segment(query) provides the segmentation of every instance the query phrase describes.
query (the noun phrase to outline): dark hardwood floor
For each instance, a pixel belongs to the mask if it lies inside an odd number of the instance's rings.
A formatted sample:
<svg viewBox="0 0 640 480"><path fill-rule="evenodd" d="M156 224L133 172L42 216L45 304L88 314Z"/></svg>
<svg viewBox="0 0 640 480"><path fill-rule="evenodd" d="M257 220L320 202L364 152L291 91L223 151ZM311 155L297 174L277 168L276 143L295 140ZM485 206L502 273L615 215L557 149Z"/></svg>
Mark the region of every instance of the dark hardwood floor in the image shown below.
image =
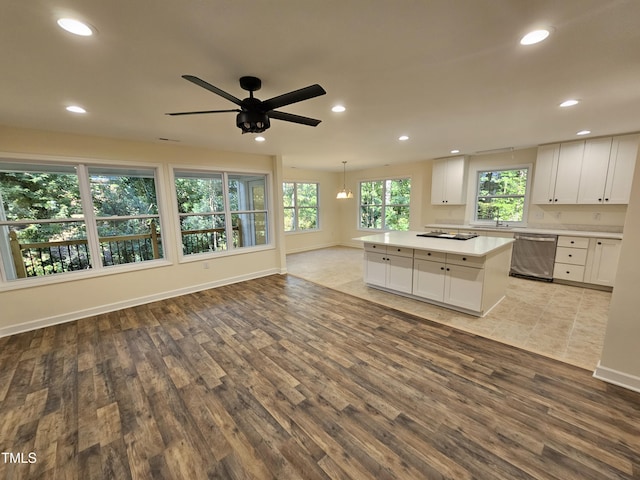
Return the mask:
<svg viewBox="0 0 640 480"><path fill-rule="evenodd" d="M15 479L289 479L598 479L640 479L640 394L597 381L591 372L374 304L289 276L272 276L0 339L0 478Z"/></svg>

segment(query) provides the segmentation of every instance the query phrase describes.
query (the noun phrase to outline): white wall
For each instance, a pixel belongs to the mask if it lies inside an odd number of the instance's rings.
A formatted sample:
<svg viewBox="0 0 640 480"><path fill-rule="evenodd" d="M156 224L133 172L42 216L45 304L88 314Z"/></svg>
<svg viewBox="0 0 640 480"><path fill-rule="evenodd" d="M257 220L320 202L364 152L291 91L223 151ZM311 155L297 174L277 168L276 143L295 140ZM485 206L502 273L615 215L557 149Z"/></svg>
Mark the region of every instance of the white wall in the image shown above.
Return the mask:
<svg viewBox="0 0 640 480"><path fill-rule="evenodd" d="M346 180L347 189L352 189L355 198L340 200L341 204L341 243L346 246L361 247L363 243L352 239L373 233L370 231L358 229L359 209L358 200L359 182L366 180L375 180L411 177L410 230L423 230L423 209L429 204L430 194L430 182L428 191L425 192L425 172L430 172L429 162L416 162L404 164L353 171L347 171Z"/></svg>
<svg viewBox="0 0 640 480"><path fill-rule="evenodd" d="M158 165L164 174L163 192L171 192L169 169L172 164L208 167L230 170L260 171L270 173L272 181L271 190L273 197L274 247L260 251L206 259L209 268L204 269L204 261L178 263L178 243L171 234L164 238L167 260L162 266L129 272L123 272L47 285L16 289L15 283L0 291L0 336L49 324L65 321L186 292L285 271L281 229L282 219L281 184L282 180L280 160L270 156L221 152L200 148L185 147L173 144L136 142L4 127L0 127L0 149L5 153L44 155L71 158L82 158L129 163L139 162ZM163 224L163 232L173 232L176 227L175 206L170 206Z"/></svg>
<svg viewBox="0 0 640 480"><path fill-rule="evenodd" d="M609 316L601 359L594 375L599 378L640 391L640 250L638 246L640 242L640 168L636 167L634 175L633 188L624 227L624 237L620 254L617 275L610 305Z"/></svg>
<svg viewBox="0 0 640 480"><path fill-rule="evenodd" d="M342 184L343 173L330 172L293 168L283 168L284 182L306 182L319 184L319 227L318 231L302 232L292 232L284 234L286 249L287 254L333 246L340 243L340 223L337 219L340 215L343 200L337 200L336 195Z"/></svg>

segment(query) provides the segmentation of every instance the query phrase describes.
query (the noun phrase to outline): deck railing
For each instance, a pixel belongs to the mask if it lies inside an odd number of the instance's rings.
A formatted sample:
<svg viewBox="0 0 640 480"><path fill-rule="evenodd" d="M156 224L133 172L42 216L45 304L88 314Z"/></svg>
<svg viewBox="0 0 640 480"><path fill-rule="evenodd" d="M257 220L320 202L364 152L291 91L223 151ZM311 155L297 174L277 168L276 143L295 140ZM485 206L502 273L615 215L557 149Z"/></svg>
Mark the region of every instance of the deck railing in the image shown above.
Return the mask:
<svg viewBox="0 0 640 480"><path fill-rule="evenodd" d="M87 239L67 240L46 242L20 243L16 231L10 230L9 235L11 252L17 278L33 277L92 268ZM157 231L156 222L152 221L149 226L149 232L141 234L99 237L99 243L103 266L108 266L131 263L161 258L161 234ZM206 229L182 231L183 253L188 254L219 250L224 247L224 228ZM236 246L242 246L242 232L239 221L237 225L233 226L233 241Z"/></svg>

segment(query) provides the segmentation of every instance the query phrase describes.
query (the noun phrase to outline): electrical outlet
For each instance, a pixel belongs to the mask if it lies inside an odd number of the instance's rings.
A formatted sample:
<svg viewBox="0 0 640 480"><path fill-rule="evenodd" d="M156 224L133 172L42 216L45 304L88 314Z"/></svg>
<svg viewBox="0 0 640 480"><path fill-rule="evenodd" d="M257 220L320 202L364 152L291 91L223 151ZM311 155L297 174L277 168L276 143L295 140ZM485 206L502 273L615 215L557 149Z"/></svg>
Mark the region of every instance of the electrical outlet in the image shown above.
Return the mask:
<svg viewBox="0 0 640 480"><path fill-rule="evenodd" d="M203 265L203 269L209 269L209 263L207 262L205 262L201 265Z"/></svg>
<svg viewBox="0 0 640 480"><path fill-rule="evenodd" d="M544 218L544 211L543 211L540 210L535 212L535 218L539 220L545 219Z"/></svg>
<svg viewBox="0 0 640 480"><path fill-rule="evenodd" d="M601 218L601 214L599 212L595 212L593 215L593 220L599 221Z"/></svg>
<svg viewBox="0 0 640 480"><path fill-rule="evenodd" d="M560 219L561 217L561 213L563 212L557 211L559 212L555 212L555 217L556 219Z"/></svg>

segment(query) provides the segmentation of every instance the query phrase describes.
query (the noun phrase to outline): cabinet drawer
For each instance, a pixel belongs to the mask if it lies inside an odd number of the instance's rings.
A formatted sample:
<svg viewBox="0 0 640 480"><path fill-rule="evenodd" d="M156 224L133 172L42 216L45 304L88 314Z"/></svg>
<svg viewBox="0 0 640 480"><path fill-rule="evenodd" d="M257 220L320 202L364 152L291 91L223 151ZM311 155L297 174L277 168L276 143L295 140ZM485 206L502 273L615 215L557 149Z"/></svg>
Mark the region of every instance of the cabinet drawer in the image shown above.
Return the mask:
<svg viewBox="0 0 640 480"><path fill-rule="evenodd" d="M588 248L589 242L589 238L583 237L559 236L557 246L562 247L582 248L584 249Z"/></svg>
<svg viewBox="0 0 640 480"><path fill-rule="evenodd" d="M393 255L405 257L413 257L414 254L414 250L406 247L387 246L386 254Z"/></svg>
<svg viewBox="0 0 640 480"><path fill-rule="evenodd" d="M462 265L475 268L484 268L485 258L486 257L469 256L454 254L447 254L446 259L448 264Z"/></svg>
<svg viewBox="0 0 640 480"><path fill-rule="evenodd" d="M585 265L586 261L587 250L585 249L564 247L558 247L556 251L556 255L555 260L558 263L577 265Z"/></svg>
<svg viewBox="0 0 640 480"><path fill-rule="evenodd" d="M366 251L378 252L382 253L386 253L386 245L382 244L366 243L364 243L364 247Z"/></svg>
<svg viewBox="0 0 640 480"><path fill-rule="evenodd" d="M584 266L574 265L559 263L555 263L553 277L559 279L574 281L579 282L583 282L584 278L584 272L585 268Z"/></svg>
<svg viewBox="0 0 640 480"><path fill-rule="evenodd" d="M414 254L414 258L417 259L427 260L431 261L444 262L446 258L446 254L442 252L436 252L424 250L420 250L416 249Z"/></svg>

